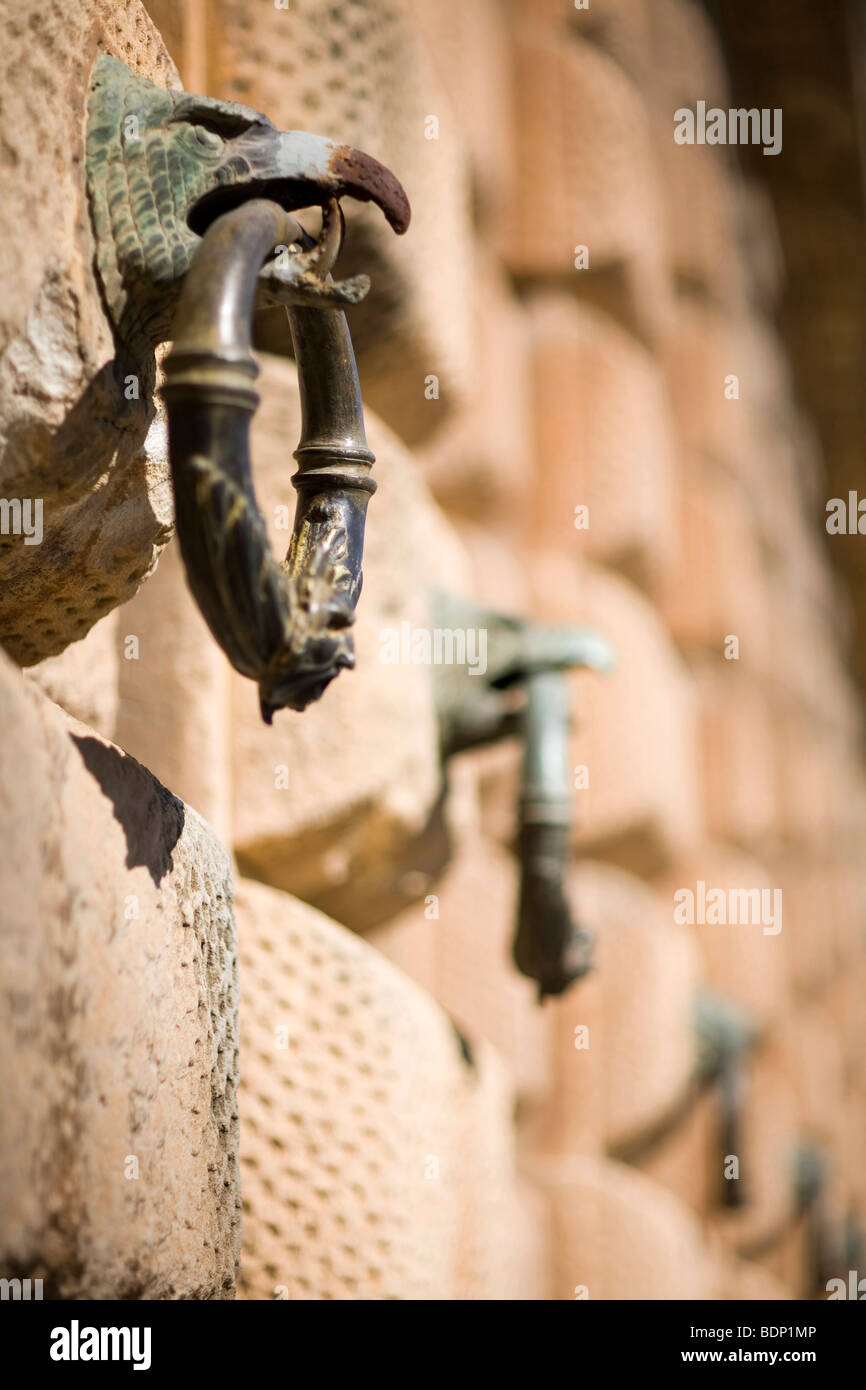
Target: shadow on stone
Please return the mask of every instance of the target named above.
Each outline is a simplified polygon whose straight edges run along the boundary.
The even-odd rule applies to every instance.
[[[69,734],[87,769],[113,804],[115,817],[123,829],[127,844],[126,868],[143,866],[147,868],[156,887],[173,868],[172,851],[180,838],[185,820],[184,805],[132,757],[94,737]]]

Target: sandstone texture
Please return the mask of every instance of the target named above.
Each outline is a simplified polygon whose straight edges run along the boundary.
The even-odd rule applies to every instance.
[[[4,865],[0,912],[3,966],[0,1054],[5,1083],[0,1149],[3,1188],[2,1265],[5,1273],[44,1279],[47,1296],[76,1299],[225,1299],[233,1296],[239,1237],[236,954],[230,867],[224,851],[198,816],[120,749],[72,719],[26,683],[4,658],[0,682],[4,738],[0,747],[0,819],[3,827]]]
[[[81,0],[60,8],[26,0],[5,11],[0,24],[4,92],[3,201],[0,216],[0,275],[4,288],[0,320],[0,497],[15,502],[41,508],[41,542],[30,545],[24,534],[4,534],[0,550],[0,643],[18,663],[30,665],[57,654],[137,589],[170,534],[172,513],[164,435],[153,424],[154,360],[119,360],[96,277],[84,164],[85,105],[91,67],[99,52],[109,52],[160,86],[179,87],[178,75],[157,32],[138,0]]]
[[[430,998],[365,942],[305,904],[261,884],[240,880],[237,897],[242,978],[241,1153],[245,1213],[241,1297],[258,1299],[437,1300],[533,1296],[531,1249],[517,1191],[508,1114],[513,1100],[506,1073],[489,1047],[474,1049]]]

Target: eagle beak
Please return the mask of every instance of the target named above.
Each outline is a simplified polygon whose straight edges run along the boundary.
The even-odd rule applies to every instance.
[[[259,126],[232,140],[231,176],[220,180],[219,185],[198,202],[189,222],[200,234],[216,216],[251,198],[264,198],[278,203],[289,212],[346,196],[377,204],[396,233],[404,234],[410,222],[409,200],[397,178],[375,158],[361,151],[314,134],[299,131],[281,132]]]
[[[410,222],[410,206],[403,187],[391,171],[373,157],[350,146],[337,144],[322,137],[301,132],[288,132],[280,135],[280,160],[285,169],[284,177],[314,184],[328,197],[349,196],[361,201],[371,201],[381,209],[396,234],[405,234]]]

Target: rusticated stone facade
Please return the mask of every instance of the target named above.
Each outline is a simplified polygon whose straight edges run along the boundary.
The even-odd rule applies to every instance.
[[[832,566],[823,531],[824,465],[776,324],[785,273],[769,195],[726,148],[675,144],[672,113],[699,100],[728,107],[731,85],[711,23],[694,0],[472,0],[293,0],[288,8],[239,0],[75,0],[62,9],[22,3],[1,24],[10,122],[36,89],[57,114],[27,124],[27,149],[9,152],[1,247],[0,438],[4,495],[45,498],[43,545],[2,536],[0,806],[3,858],[0,1169],[4,1186],[0,1275],[41,1277],[62,1298],[435,1299],[804,1299],[847,1270],[845,1234],[866,1226],[866,1069],[862,696],[849,673],[849,597]],[[174,541],[163,422],[149,398],[126,403],[113,374],[111,328],[96,284],[83,180],[83,94],[96,52],[109,51],[151,80],[253,105],[284,129],[305,128],[370,151],[398,174],[414,208],[409,235],[396,241],[369,208],[347,207],[345,271],[371,274],[370,297],[350,314],[380,492],[370,502],[357,660],[310,710],[261,724],[253,686],[229,670],[191,599]],[[615,671],[571,676],[575,828],[568,894],[595,939],[595,971],[544,1005],[510,962],[519,873],[514,847],[521,752],[513,741],[440,763],[431,668],[379,661],[382,629],[429,623],[434,586],[540,621],[590,624],[617,648]],[[274,549],[285,549],[299,408],[281,311],[260,321],[262,405],[252,430],[257,492]],[[700,1023],[711,1003],[747,1024],[739,1113],[727,1131],[720,1078],[702,1050]],[[825,1265],[814,1261],[817,1213],[795,1178],[807,1144],[822,1153]],[[761,916],[736,923],[702,909],[756,891]]]

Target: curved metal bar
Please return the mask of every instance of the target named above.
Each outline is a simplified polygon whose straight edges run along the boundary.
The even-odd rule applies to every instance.
[[[314,245],[293,217],[276,204],[256,198],[216,219],[206,232],[189,268],[180,298],[163,391],[167,406],[177,529],[190,588],[216,640],[239,672],[258,682],[262,715],[268,724],[279,707],[301,710],[318,698],[340,670],[355,665],[351,626],[360,589],[366,505],[376,486],[368,474],[375,459],[366,444],[359,384],[348,326],[340,308],[303,307],[311,285],[320,287],[340,244],[333,234],[336,204],[330,205],[321,241],[307,257],[298,249],[297,293],[288,311],[296,350],[302,408],[302,433],[295,456],[300,467],[293,480],[299,495],[289,552],[284,563],[274,559],[255,497],[249,455],[249,424],[260,399],[251,384],[259,371],[251,350],[251,328],[259,271],[274,249]]]

